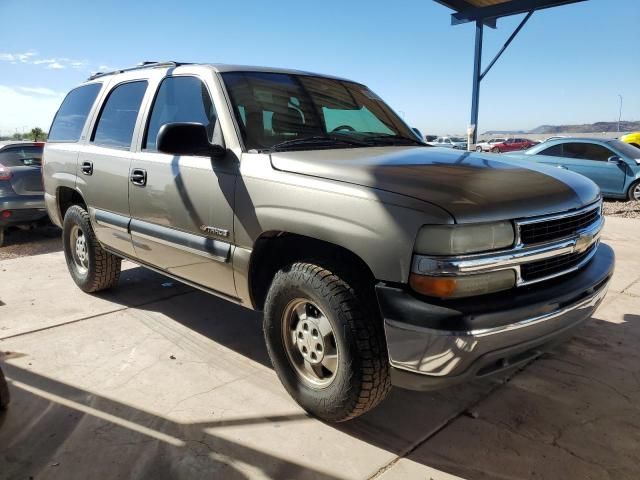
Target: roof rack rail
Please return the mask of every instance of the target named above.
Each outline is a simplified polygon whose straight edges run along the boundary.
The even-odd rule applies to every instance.
[[[93,80],[105,76],[143,69],[150,68],[169,67],[171,66],[175,67],[188,64],[184,62],[168,61],[159,62],[151,61],[144,61],[137,65],[138,66],[106,72],[97,72],[91,75],[86,81]]]

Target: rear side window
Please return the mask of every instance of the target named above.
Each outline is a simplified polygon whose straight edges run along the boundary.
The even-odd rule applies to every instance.
[[[207,89],[201,80],[195,77],[169,77],[164,79],[158,90],[152,109],[145,139],[143,143],[143,148],[152,151],[156,150],[156,139],[161,126],[168,123],[183,122],[193,122],[202,124],[206,127],[209,134],[209,139],[212,140],[217,120],[216,112],[212,101]]]
[[[49,131],[48,141],[65,142],[78,142],[88,115],[101,88],[102,84],[98,83],[94,83],[79,87],[73,90],[66,96],[54,118],[53,122]]]
[[[128,149],[132,143],[133,133],[141,103],[147,87],[147,81],[135,81],[116,86],[110,93],[103,107],[91,140],[95,144],[111,148]]]
[[[41,165],[43,148],[36,146],[21,146],[19,147],[13,147],[2,150],[0,150],[0,164],[6,167],[27,166],[37,166]]]
[[[564,145],[564,156],[569,158],[589,160],[600,161],[607,161],[608,158],[615,155],[611,150],[599,144],[581,143],[568,143]]]

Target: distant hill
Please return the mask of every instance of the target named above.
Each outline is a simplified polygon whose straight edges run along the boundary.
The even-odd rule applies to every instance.
[[[618,132],[618,122],[597,122],[592,124],[570,125],[543,125],[529,131],[491,131],[485,132],[485,135],[508,134],[521,134],[525,133],[532,134],[550,134],[573,133],[593,133]],[[622,121],[620,124],[620,132],[640,131],[640,121]]]

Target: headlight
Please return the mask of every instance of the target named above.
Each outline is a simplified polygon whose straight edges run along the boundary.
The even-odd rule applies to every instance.
[[[443,225],[425,226],[419,231],[414,249],[416,253],[426,255],[456,255],[485,252],[509,247],[514,244],[515,236],[512,223],[507,221],[494,223],[461,225]]]
[[[455,298],[468,297],[488,294],[506,290],[513,288],[517,282],[514,270],[501,270],[501,271],[479,274],[460,276],[426,276],[413,273],[410,277],[410,285],[413,290],[424,295],[441,298]]]

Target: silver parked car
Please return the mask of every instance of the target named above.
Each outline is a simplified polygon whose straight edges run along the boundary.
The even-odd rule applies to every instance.
[[[391,385],[424,391],[499,373],[522,364],[570,334],[590,316],[603,299],[614,268],[613,250],[600,242],[602,219],[600,191],[592,181],[574,173],[531,163],[429,147],[374,93],[360,82],[290,70],[224,65],[180,64],[170,62],[97,75],[68,94],[55,117],[45,149],[45,201],[54,223],[63,226],[63,245],[69,271],[77,286],[88,293],[116,287],[123,257],[248,308],[264,311],[264,336],[273,367],[290,395],[306,410],[328,421],[346,421],[374,408],[387,394]]]
[[[43,143],[29,142],[2,142],[0,146],[0,248],[3,244],[6,230],[11,227],[25,227],[34,225],[47,220],[47,213],[44,202],[41,167]]]
[[[433,141],[428,144],[439,147],[450,148],[455,149],[466,150],[468,145],[467,140],[460,137],[438,137]]]

